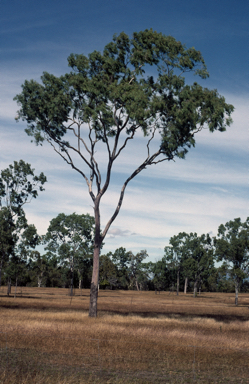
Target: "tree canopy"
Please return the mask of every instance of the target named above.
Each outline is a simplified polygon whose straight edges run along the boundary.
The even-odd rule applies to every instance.
[[[32,169],[30,164],[22,160],[18,161],[14,161],[14,165],[10,164],[8,168],[1,170],[0,175],[0,247],[0,286],[1,284],[1,273],[4,263],[9,261],[9,258],[11,254],[12,269],[13,271],[14,264],[18,264],[20,252],[26,252],[29,247],[34,248],[39,241],[36,229],[32,224],[28,225],[23,206],[38,196],[38,192],[44,191],[43,184],[47,181],[46,176],[42,173],[38,176],[34,174],[34,169]]]
[[[73,277],[74,271],[76,268],[80,279],[82,279],[84,264],[84,260],[89,258],[90,254],[92,257],[92,250],[94,234],[94,218],[88,214],[79,215],[75,213],[68,215],[61,213],[51,221],[46,234],[43,238],[46,245],[45,249],[52,255],[56,255],[59,257],[60,263],[65,264],[70,268],[71,274],[71,293],[72,295],[73,283]]]
[[[39,191],[44,191],[43,184],[47,181],[46,177],[42,172],[38,177],[34,173],[34,169],[32,169],[30,164],[22,160],[18,161],[20,162],[14,161],[14,165],[10,164],[9,167],[1,171],[0,178],[0,207],[4,206],[8,208],[12,216],[20,217],[24,214],[23,210],[23,206],[27,203],[29,203],[32,199],[37,197]]]
[[[38,145],[47,140],[58,154],[74,169],[81,174],[87,185],[89,193],[94,205],[95,229],[94,260],[89,316],[97,316],[97,295],[100,247],[111,225],[120,211],[127,185],[133,178],[150,165],[172,160],[176,157],[183,158],[190,147],[195,146],[195,134],[206,127],[212,132],[216,130],[223,131],[230,125],[233,106],[226,103],[224,97],[220,96],[217,91],[204,88],[195,81],[191,85],[186,82],[184,75],[191,73],[204,79],[209,76],[202,54],[194,48],[188,48],[171,36],[166,36],[151,29],[133,33],[131,38],[123,32],[114,36],[113,40],[105,46],[103,52],[94,51],[87,56],[82,54],[71,54],[68,59],[70,72],[60,77],[44,72],[39,83],[33,80],[24,82],[21,93],[14,98],[20,106],[17,118],[27,121],[28,125],[26,131]],[[111,174],[115,161],[141,129],[145,139],[146,154],[137,168],[125,179],[113,213],[101,231],[100,220],[100,203],[110,184]],[[97,148],[100,143],[105,145],[108,160],[105,172],[101,174],[97,154]],[[158,147],[152,151],[152,141],[159,136],[160,140]]]
[[[244,278],[248,277],[249,269],[249,216],[243,224],[239,217],[224,224],[221,224],[218,229],[218,234],[214,241],[216,248],[216,255],[218,262],[223,260],[228,263],[228,269],[231,276],[234,280],[235,284],[235,305],[238,305],[238,293],[240,285]]]

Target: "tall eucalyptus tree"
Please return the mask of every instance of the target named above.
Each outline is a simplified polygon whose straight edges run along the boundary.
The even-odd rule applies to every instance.
[[[231,122],[230,116],[234,107],[226,103],[224,97],[220,96],[217,91],[204,88],[196,82],[191,85],[186,83],[184,73],[197,75],[204,79],[209,76],[202,54],[194,48],[187,48],[171,36],[166,36],[151,29],[133,33],[131,38],[123,32],[106,45],[103,52],[94,51],[87,56],[82,54],[71,54],[67,60],[72,72],[60,77],[45,72],[41,78],[41,83],[31,80],[24,83],[20,94],[14,98],[20,106],[17,118],[27,120],[28,126],[26,130],[28,135],[33,136],[35,142],[41,144],[46,140],[65,162],[82,176],[87,186],[94,207],[95,231],[92,280],[91,285],[89,316],[93,317],[97,316],[97,306],[99,271],[99,258],[101,246],[110,227],[120,210],[128,183],[149,166],[171,161],[176,157],[184,158],[189,148],[195,145],[195,134],[207,127],[212,133],[216,130],[224,131]],[[129,143],[138,135],[141,130],[143,134],[146,153],[137,167],[124,179],[119,196],[112,213],[101,230],[100,209],[101,200],[108,190],[114,165],[121,154],[128,149]],[[107,163],[105,171],[101,174],[101,166],[98,157],[98,146],[105,145]],[[153,144],[159,138],[157,149]]]

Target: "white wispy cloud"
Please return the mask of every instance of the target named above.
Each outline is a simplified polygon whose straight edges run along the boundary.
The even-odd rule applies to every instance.
[[[111,228],[108,232],[108,237],[112,239],[116,237],[122,237],[133,236],[137,234],[128,230],[124,230],[116,227],[115,228]]]

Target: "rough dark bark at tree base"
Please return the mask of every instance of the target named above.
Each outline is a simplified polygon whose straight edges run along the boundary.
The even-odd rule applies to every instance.
[[[97,286],[93,283],[91,283],[90,298],[89,316],[90,317],[97,317],[97,306],[98,290],[98,286]]]

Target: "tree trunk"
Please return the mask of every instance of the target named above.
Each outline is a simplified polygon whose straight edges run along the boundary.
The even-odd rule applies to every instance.
[[[188,293],[187,292],[188,281],[188,277],[185,277],[185,281],[184,290],[184,294]]]
[[[71,276],[70,291],[70,295],[72,298],[73,294],[73,270],[71,267]]]
[[[17,288],[17,284],[18,280],[16,277],[15,291],[14,298],[16,298]]]
[[[91,284],[90,295],[89,317],[97,317],[97,303],[98,295],[99,275],[99,261],[100,251],[102,240],[102,239],[100,231],[100,220],[99,207],[97,202],[95,202],[95,234],[94,245],[93,264],[93,268]]]
[[[180,276],[179,278],[180,271],[178,268],[177,273],[177,293],[176,293],[178,297],[179,293],[179,282]]]
[[[193,297],[196,297],[197,295],[197,280],[195,280],[194,284],[194,288]]]
[[[239,282],[236,278],[235,283],[235,304],[237,307],[238,303],[238,296],[239,286]]]
[[[93,265],[93,269],[91,285],[90,296],[90,298],[89,317],[97,317],[97,308],[98,290],[99,270],[99,260],[100,250],[100,246],[94,248]]]
[[[74,274],[74,255],[70,261],[71,278],[70,287],[70,295],[72,298],[73,294],[73,290]]]
[[[139,291],[139,286],[137,280],[138,279],[135,279],[137,291]]]
[[[0,289],[1,287],[1,282],[2,270],[3,262],[3,258],[1,258],[0,271]]]
[[[8,297],[11,292],[11,280],[12,279],[8,278],[8,279],[7,293]]]
[[[42,275],[38,276],[38,286],[40,289],[42,282],[42,276],[40,276]]]

